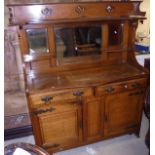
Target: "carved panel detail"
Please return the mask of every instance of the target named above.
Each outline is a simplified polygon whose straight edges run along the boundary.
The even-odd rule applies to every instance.
[[[111,5],[107,5],[106,10],[108,13],[111,13],[114,9],[115,8]]]
[[[46,16],[48,16],[52,15],[52,9],[50,8],[45,8],[41,10],[41,13]]]
[[[79,5],[75,8],[75,12],[80,15],[81,14],[85,12],[85,7]]]

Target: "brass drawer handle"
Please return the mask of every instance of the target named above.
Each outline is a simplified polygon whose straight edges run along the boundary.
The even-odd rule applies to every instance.
[[[73,92],[73,94],[74,96],[79,97],[83,95],[84,93],[84,92],[77,90],[79,91]]]
[[[78,5],[75,9],[75,11],[77,14],[81,14],[85,12],[85,7]]]
[[[109,14],[110,13],[113,11],[114,7],[111,5],[107,5],[106,10]]]
[[[105,89],[106,92],[111,93],[115,90],[113,87],[109,87]]]
[[[40,109],[33,112],[34,115],[36,115],[48,112],[52,112],[56,110],[55,108],[50,108],[48,109]]]
[[[46,96],[40,99],[44,102],[45,102],[45,104],[49,103],[53,98],[52,96]]]
[[[144,91],[142,91],[138,92],[130,93],[129,96],[136,96],[140,95],[144,93]]]
[[[136,82],[132,84],[132,87],[135,88],[141,88],[141,84]]]
[[[42,9],[41,12],[43,15],[48,16],[52,14],[52,9],[45,7],[47,8]]]

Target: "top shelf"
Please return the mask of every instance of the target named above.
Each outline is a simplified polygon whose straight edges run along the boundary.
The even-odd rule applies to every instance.
[[[107,2],[114,2],[112,3],[117,2],[122,3],[127,2],[125,3],[140,2],[144,2],[141,0],[28,0],[30,1],[24,0],[6,0],[5,3],[7,5],[35,5],[42,4],[40,5],[45,4],[50,4],[65,3],[91,3],[96,2],[94,3],[100,2],[104,2],[102,3]]]

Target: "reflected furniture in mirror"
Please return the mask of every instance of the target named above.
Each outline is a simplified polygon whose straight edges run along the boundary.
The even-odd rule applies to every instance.
[[[63,3],[37,3],[9,4],[8,6],[10,13],[10,26],[14,26],[18,35],[25,81],[25,91],[27,98],[29,111],[33,128],[33,132],[35,139],[37,145],[45,149],[50,153],[56,152],[102,140],[124,134],[128,134],[135,133],[138,137],[139,133],[144,103],[144,96],[147,83],[148,71],[137,63],[135,56],[135,50],[134,46],[136,29],[139,21],[145,20],[145,12],[141,12],[139,8],[141,1],[136,1],[110,1]],[[23,13],[21,16],[21,10]]]
[[[40,53],[44,52],[48,52],[49,50],[48,51],[47,36],[47,29],[28,29],[26,30],[27,34],[28,42],[29,50],[30,54],[32,54],[36,52]]]

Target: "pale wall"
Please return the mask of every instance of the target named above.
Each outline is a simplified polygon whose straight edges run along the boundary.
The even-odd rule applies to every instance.
[[[139,23],[137,30],[137,36],[140,34],[145,36],[146,37],[148,38],[144,38],[142,42],[145,44],[149,44],[149,38],[150,24],[150,0],[143,0],[142,4],[140,5],[140,9],[141,11],[145,11],[146,13],[146,18],[148,19],[144,20],[144,23],[143,24]]]

